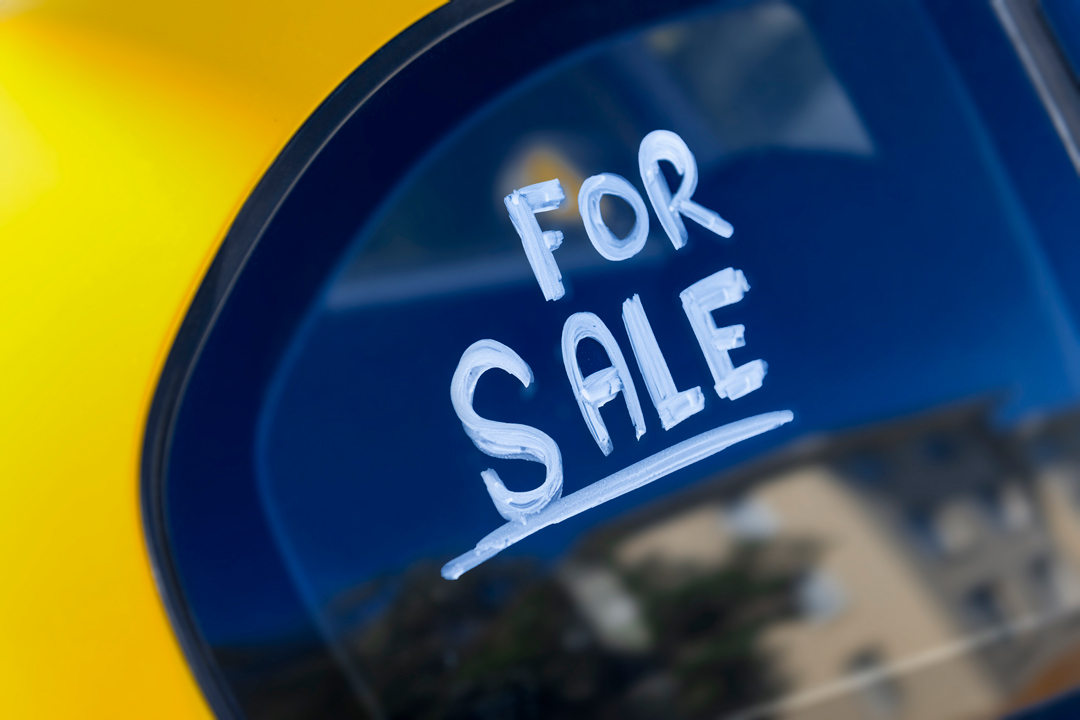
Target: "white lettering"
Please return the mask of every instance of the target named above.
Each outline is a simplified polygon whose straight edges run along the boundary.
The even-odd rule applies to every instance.
[[[589,239],[600,254],[608,260],[619,261],[631,258],[643,248],[647,238],[649,229],[649,216],[644,201],[634,187],[624,178],[616,174],[604,173],[590,177],[582,184],[578,198],[578,207]],[[601,214],[600,201],[605,194],[621,198],[631,205],[635,215],[635,223],[625,240],[617,238],[606,225]]]
[[[473,411],[474,392],[481,374],[495,367],[514,375],[527,387],[534,381],[531,369],[513,350],[493,340],[481,340],[465,350],[450,385],[453,405],[469,437],[482,452],[500,459],[523,459],[545,465],[545,481],[532,491],[510,492],[492,468],[480,473],[497,510],[508,522],[482,538],[473,549],[443,565],[442,577],[453,580],[532,534],[633,491],[716,454],[733,445],[793,421],[791,410],[769,412],[728,423],[674,444],[563,497],[562,454],[553,439],[534,427],[486,420]],[[614,446],[599,410],[621,392],[638,440],[646,431],[643,413],[625,357],[608,327],[592,312],[571,314],[563,326],[561,345],[565,369],[587,428],[606,457]],[[744,325],[717,327],[713,312],[741,300],[750,288],[743,273],[730,267],[700,280],[680,293],[683,308],[709,367],[718,397],[735,400],[761,387],[768,368],[760,358],[735,368],[728,351],[744,346]],[[693,154],[677,134],[659,129],[645,136],[639,148],[639,167],[649,200],[675,249],[685,247],[688,237],[684,217],[727,239],[734,228],[718,214],[690,200],[698,183],[698,169]],[[579,210],[590,242],[603,257],[614,262],[629,259],[641,251],[648,238],[650,217],[644,199],[629,181],[615,174],[601,173],[585,180],[578,195]],[[703,410],[705,397],[700,386],[679,392],[637,293],[622,303],[622,317],[639,368],[665,431]],[[564,240],[561,231],[541,231],[535,214],[557,209],[566,197],[558,179],[517,189],[503,199],[546,300],[557,300],[566,294],[553,253]],[[625,238],[618,238],[605,223],[599,206],[605,194],[627,201],[635,213],[635,223]],[[578,345],[584,339],[596,340],[604,350],[611,365],[584,378],[577,356]],[[659,163],[670,162],[681,179],[673,196]]]
[[[440,572],[445,579],[454,580],[514,544],[539,531],[640,488],[679,470],[710,457],[737,443],[773,430],[793,420],[792,411],[774,411],[736,421],[693,437],[631,465],[567,496],[554,501],[526,524],[506,523],[486,536],[471,550],[445,564]]]
[[[570,316],[564,326],[562,338],[562,349],[564,364],[582,414],[591,433],[605,456],[612,452],[613,445],[598,409],[622,392],[638,439],[647,431],[642,411],[628,366],[618,345],[607,326],[593,313],[582,312]],[[593,338],[602,345],[612,365],[584,379],[577,358],[577,346],[584,338]]]
[[[513,375],[527,388],[534,378],[531,369],[518,354],[502,343],[487,339],[478,341],[469,347],[461,357],[451,383],[451,397],[454,408],[466,432],[478,449],[490,456],[501,459],[522,459],[543,464],[546,468],[546,478],[540,486],[530,491],[516,492],[508,490],[494,469],[484,470],[481,475],[498,512],[506,519],[524,524],[528,516],[538,513],[551,502],[561,496],[563,477],[561,453],[554,440],[538,429],[525,425],[497,422],[480,417],[472,407],[475,388],[481,375],[491,368],[499,368]]]
[[[722,237],[729,238],[733,233],[733,226],[715,212],[703,207],[690,199],[696,189],[698,178],[698,172],[695,158],[683,140],[675,133],[664,130],[656,130],[647,134],[639,146],[639,170],[649,198],[663,228],[676,249],[685,246],[688,234],[680,215],[689,218]],[[678,189],[673,197],[659,165],[662,160],[670,162],[682,179]]]
[[[623,318],[639,368],[644,378],[647,389],[665,430],[669,430],[683,420],[704,409],[704,396],[699,386],[679,393],[676,387],[665,359],[660,349],[639,297],[635,295],[623,303]]]
[[[561,245],[563,238],[562,231],[542,231],[535,217],[536,213],[557,209],[566,197],[558,179],[554,179],[515,190],[504,198],[511,220],[521,239],[527,258],[541,288],[546,300],[558,300],[565,292],[561,279],[561,274],[552,253]]]

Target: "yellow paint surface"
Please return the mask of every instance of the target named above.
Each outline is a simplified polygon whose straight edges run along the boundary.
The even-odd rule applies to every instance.
[[[138,502],[138,468],[145,417],[164,358],[190,299],[233,217],[264,170],[303,121],[340,81],[378,47],[439,4],[437,0],[282,2],[278,0],[189,0],[183,3],[60,0],[31,5],[24,0],[0,0],[0,718],[196,718],[210,715],[184,661],[156,593],[143,540]]]

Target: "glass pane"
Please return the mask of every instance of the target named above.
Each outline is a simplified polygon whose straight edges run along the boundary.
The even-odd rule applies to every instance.
[[[1078,211],[1074,176],[1055,189],[1057,201],[1032,205],[1032,178],[1018,173],[1001,124],[950,45],[954,24],[914,3],[765,2],[710,5],[593,41],[513,84],[442,136],[367,215],[261,392],[253,463],[260,504],[289,577],[351,695],[372,717],[957,718],[1000,716],[1066,689],[1080,677],[1063,671],[1080,646],[1074,618],[1080,596],[1080,341],[1070,299],[1080,268],[1062,262]],[[255,694],[294,699],[303,713],[333,713],[335,699],[312,700],[296,669],[320,675],[283,633],[269,642],[291,658],[258,675]],[[266,626],[214,617],[201,611],[215,647],[237,650],[267,642]],[[672,193],[694,172],[675,142],[690,151],[698,179],[688,204],[649,194],[647,181]],[[579,205],[602,172],[623,177],[622,190]],[[1048,125],[1022,141],[1068,164]],[[973,35],[1011,59],[1000,29],[974,23]],[[1030,87],[998,80],[1019,106],[1036,107]],[[661,161],[639,163],[645,138],[657,140]]]

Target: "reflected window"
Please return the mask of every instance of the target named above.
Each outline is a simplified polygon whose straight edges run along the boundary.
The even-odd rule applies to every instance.
[[[1026,492],[1015,484],[1003,487],[994,487],[986,488],[979,494],[980,504],[993,526],[1008,531],[1021,531],[1032,527],[1035,521],[1034,509]]]
[[[979,531],[968,503],[963,501],[956,501],[945,505],[936,515],[936,525],[941,547],[946,554],[954,556],[959,555],[973,548],[979,541]]]
[[[1055,611],[1060,605],[1060,594],[1055,564],[1051,559],[1045,556],[1040,556],[1031,561],[1028,568],[1028,575],[1030,587],[1035,600],[1035,604],[1038,609],[1044,611]]]
[[[615,573],[605,568],[587,568],[569,567],[563,574],[563,583],[601,645],[616,652],[638,653],[648,650],[651,643],[650,634],[646,626],[638,603]]]
[[[908,510],[905,518],[906,528],[916,547],[925,554],[932,555],[942,555],[946,552],[935,510],[929,506],[916,506]]]
[[[765,502],[755,498],[746,498],[735,502],[724,508],[721,515],[723,526],[733,538],[745,541],[762,541],[774,537],[780,529],[780,522],[778,517]]]
[[[971,625],[979,629],[988,629],[998,627],[1005,623],[1006,617],[1002,604],[998,588],[993,583],[984,583],[972,588],[964,595],[963,602],[965,613]]]
[[[1057,460],[1062,457],[1062,450],[1060,444],[1056,438],[1043,435],[1031,442],[1030,450],[1030,454],[1034,462],[1039,465],[1046,464]]]
[[[870,486],[875,486],[884,482],[888,478],[889,468],[887,461],[880,453],[871,451],[863,451],[856,454],[845,463],[845,467],[852,477],[861,483]]]
[[[1052,556],[1039,556],[1032,560],[1028,568],[1028,577],[1032,595],[1037,609],[1043,612],[1054,612],[1076,608],[1080,602],[1080,583],[1074,570],[1059,558]]]
[[[842,585],[833,575],[821,570],[812,570],[803,576],[797,588],[797,599],[802,616],[812,622],[822,623],[833,619],[840,615],[849,605],[849,599]]]
[[[907,528],[916,546],[926,554],[941,556],[957,556],[973,548],[979,542],[979,534],[966,504],[962,502],[952,502],[942,506],[916,506],[907,513]]]
[[[1068,495],[1074,503],[1074,509],[1076,512],[1080,512],[1080,476],[1073,476],[1066,479],[1066,488]]]
[[[921,446],[923,456],[929,463],[937,465],[945,465],[955,460],[959,454],[959,446],[956,439],[941,433],[933,433],[923,439]]]
[[[888,720],[899,717],[902,710],[902,693],[898,682],[890,675],[879,651],[871,648],[860,651],[849,660],[847,671],[858,684],[858,691],[867,706],[871,717],[875,719]]]

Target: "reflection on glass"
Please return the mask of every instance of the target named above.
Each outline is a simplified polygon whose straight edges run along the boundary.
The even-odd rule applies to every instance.
[[[332,715],[338,693],[352,693],[377,718],[621,718],[962,719],[999,716],[1080,683],[1080,414],[1065,410],[1080,394],[1074,333],[1032,254],[1036,244],[1011,189],[977,140],[982,132],[916,10],[899,11],[888,31],[902,34],[903,64],[862,44],[856,63],[840,44],[861,39],[781,2],[710,11],[618,38],[534,78],[477,115],[427,158],[366,226],[280,378],[280,392],[267,411],[259,477],[277,538],[350,686],[305,696],[320,673],[298,649],[260,677],[268,706]],[[796,407],[790,431],[558,527],[448,582],[438,569],[493,527],[495,514],[478,478],[484,465],[449,408],[449,380],[461,352],[477,337],[499,338],[529,359],[538,381],[528,390],[497,380],[477,390],[476,404],[492,417],[523,418],[555,436],[566,458],[568,492],[695,433],[753,412]],[[704,409],[667,434],[656,423],[636,442],[627,417],[606,409],[616,452],[605,459],[581,424],[558,353],[559,329],[571,309],[610,315],[638,289],[680,388],[708,382],[677,304],[679,288],[727,266],[745,268],[757,292],[734,316],[771,367],[764,387],[736,404],[710,396]],[[695,150],[701,169],[700,197],[732,217],[738,232],[729,244],[699,236],[677,254],[655,227],[641,254],[614,265],[597,254],[585,237],[574,201],[583,179],[602,170],[635,178],[637,143],[656,127],[674,130]],[[563,305],[544,304],[501,201],[516,187],[559,177],[568,199],[543,225],[566,236],[557,257],[569,292]],[[904,81],[911,85],[940,135],[895,110]],[[603,205],[604,220],[620,236],[633,223],[627,207]],[[506,484],[524,490],[536,479],[521,472]]]
[[[1074,658],[1080,656],[1080,508],[1070,500],[1080,483],[1080,413],[1072,412],[1005,430],[992,428],[988,403],[977,401],[784,449],[594,528],[554,568],[529,558],[496,559],[450,583],[439,576],[440,558],[420,561],[399,575],[384,575],[343,592],[328,604],[346,660],[383,717],[897,718],[961,718],[987,716],[1037,701],[1080,681]],[[962,553],[928,556],[909,529],[912,502],[921,508],[968,504],[972,533]],[[926,431],[954,433],[982,461],[913,497],[911,489],[936,461],[922,450]],[[979,521],[978,502],[1001,489],[1034,498],[1021,526]],[[920,459],[870,488],[849,470],[864,453]],[[293,659],[275,680],[284,696],[301,691],[316,670]],[[1072,447],[1046,463],[1038,450],[1049,436]]]
[[[670,23],[593,53],[582,63],[539,82],[525,95],[510,99],[497,116],[470,129],[469,137],[443,153],[402,195],[364,239],[364,249],[331,292],[330,307],[345,310],[534,281],[515,237],[507,234],[503,198],[517,188],[558,177],[567,197],[560,208],[544,215],[545,227],[567,235],[557,259],[563,272],[607,265],[585,240],[576,202],[582,181],[597,170],[597,161],[627,177],[635,177],[637,145],[644,134],[657,127],[674,131],[689,144],[702,169],[753,150],[776,148],[865,156],[873,154],[873,144],[848,97],[827,66],[818,45],[801,16],[787,3],[768,2],[697,19]],[[485,214],[457,198],[460,168],[469,168],[469,175],[493,183]],[[602,202],[605,220],[618,237],[624,237],[634,221],[629,207],[608,198]],[[647,262],[668,249],[653,240],[629,264]],[[615,134],[598,134],[593,127],[616,120]]]
[[[973,402],[787,449],[688,488],[658,504],[613,520],[591,531],[551,572],[528,560],[493,560],[454,583],[439,578],[437,561],[418,564],[403,575],[339,597],[334,607],[347,631],[345,645],[390,717],[478,717],[490,709],[501,717],[613,717],[958,718],[983,716],[1068,686],[1060,666],[1079,651],[1080,508],[1054,501],[1080,483],[1080,467],[1064,473],[1060,467],[1080,461],[1080,452],[1049,466],[1029,460],[1044,440],[1042,429],[996,430],[990,424],[990,404]],[[980,522],[978,512],[960,513],[967,527],[963,551],[929,557],[909,531],[911,506],[976,508],[983,497],[1030,495],[1042,503],[1025,508],[1023,523]],[[926,432],[949,432],[979,461],[913,498],[910,488],[939,461],[939,454],[924,452]],[[867,453],[916,459],[887,482],[868,487],[849,471]],[[1080,438],[1080,413],[1043,421],[1053,434]],[[345,619],[369,598],[390,591],[381,611],[352,625]]]

